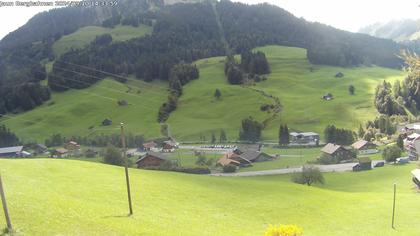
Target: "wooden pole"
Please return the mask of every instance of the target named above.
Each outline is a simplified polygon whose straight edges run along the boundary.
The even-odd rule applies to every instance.
[[[2,181],[1,174],[0,172],[0,192],[3,208],[6,220],[8,232],[12,232],[13,230],[9,214],[7,204],[5,195]]]
[[[396,183],[394,183],[394,190],[393,201],[393,205],[392,220],[392,228],[395,229],[394,222],[395,216],[395,212],[396,196]]]
[[[126,146],[124,130],[124,125],[125,124],[121,123],[121,139],[123,151],[123,156],[125,163],[125,173],[127,188],[128,199],[129,209],[129,215],[132,215],[133,213],[131,197],[130,183],[129,179],[128,166],[128,159],[126,155]]]

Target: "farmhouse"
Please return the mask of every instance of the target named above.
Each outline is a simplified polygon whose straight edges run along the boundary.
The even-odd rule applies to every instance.
[[[236,152],[229,152],[219,159],[217,163],[218,165],[223,166],[230,164],[243,167],[252,165],[253,162],[259,162],[272,160],[274,157],[262,152],[253,150],[246,150],[246,151],[239,154]]]
[[[217,165],[224,166],[231,164],[242,167],[249,166],[253,165],[252,164],[249,160],[234,152],[228,152],[223,155],[223,157],[218,160]]]
[[[34,148],[36,154],[42,154],[47,152],[48,150],[48,149],[45,145],[41,144],[36,144]]]
[[[291,144],[312,144],[314,145],[318,143],[320,139],[320,135],[318,133],[310,132],[301,132],[303,133],[295,132],[291,132],[290,135],[290,140]]]
[[[165,152],[174,152],[177,147],[178,149],[178,143],[174,142],[176,141],[170,140],[166,140],[168,141],[164,141],[163,144],[162,151]]]
[[[144,155],[139,158],[136,162],[138,168],[153,167],[157,167],[161,165],[168,160],[168,157],[161,153],[158,153],[149,151]]]
[[[10,147],[0,148],[0,157],[21,157],[23,154],[23,146],[13,146],[15,147]]]
[[[146,151],[150,151],[156,148],[157,146],[157,144],[153,141],[145,143],[143,145],[143,150]]]
[[[64,158],[68,156],[69,155],[69,151],[67,149],[63,148],[58,148],[57,150],[56,148],[52,154],[52,157],[55,158]]]
[[[358,154],[364,155],[367,154],[373,154],[378,152],[377,147],[377,145],[371,142],[369,142],[365,140],[360,140],[352,144],[352,146],[356,151],[357,149]]]
[[[334,158],[340,161],[344,160],[348,160],[353,158],[353,155],[350,150],[347,149],[340,145],[332,144],[333,143],[329,143],[321,149],[322,154],[327,156],[331,158]]]
[[[250,151],[260,151],[262,146],[263,145],[257,144],[248,144],[246,145],[239,145],[235,148],[233,152],[239,155],[245,152]]]
[[[372,169],[372,162],[370,158],[366,157],[362,157],[358,159],[359,161],[359,163],[354,166],[353,167],[353,171],[357,171],[370,170]]]
[[[64,148],[68,150],[69,151],[76,151],[80,150],[80,146],[77,142],[73,141],[71,141],[67,143],[64,146]]]

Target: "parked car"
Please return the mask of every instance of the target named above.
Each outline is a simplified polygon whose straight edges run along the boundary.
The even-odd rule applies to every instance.
[[[378,162],[374,165],[375,169],[377,167],[383,167],[385,164],[385,162],[381,161],[382,162]]]

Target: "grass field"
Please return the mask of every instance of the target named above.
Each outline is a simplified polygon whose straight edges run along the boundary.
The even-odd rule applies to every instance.
[[[130,170],[134,215],[128,218],[124,172],[123,168],[81,161],[44,159],[12,160],[1,159],[0,166],[8,201],[12,222],[19,233],[25,235],[174,235],[192,236],[201,235],[221,236],[230,235],[253,236],[262,235],[269,224],[296,224],[304,228],[305,235],[397,235],[412,236],[419,235],[418,218],[420,196],[411,183],[410,172],[416,165],[396,166],[389,166],[366,172],[354,173],[335,173],[325,174],[326,185],[310,187],[291,183],[289,175],[239,178],[200,176],[176,173]],[[392,191],[393,182],[398,184],[396,212],[396,230],[391,229]],[[0,225],[5,226],[4,218],[0,216]]]
[[[143,24],[138,27],[126,26],[119,25],[111,29],[97,26],[89,26],[81,28],[75,32],[71,34],[64,36],[54,43],[53,48],[54,53],[58,57],[71,49],[71,48],[76,49],[82,48],[87,45],[94,40],[96,36],[104,34],[110,34],[114,41],[125,41],[134,38],[141,37],[147,34],[151,34],[152,28]]]
[[[378,114],[373,104],[374,91],[378,83],[384,80],[391,81],[404,78],[404,73],[400,71],[377,67],[365,67],[345,68],[313,65],[308,62],[305,49],[277,46],[268,46],[257,49],[265,52],[271,67],[272,73],[268,76],[268,80],[258,83],[255,87],[280,98],[283,108],[280,117],[270,123],[263,133],[263,139],[268,140],[277,140],[279,124],[286,122],[291,130],[322,132],[327,124],[334,124],[339,127],[354,129],[358,128],[360,123],[373,118]],[[259,104],[273,102],[267,98],[261,99],[259,94],[237,86],[228,85],[223,72],[223,58],[213,58],[199,61],[200,79],[185,86],[185,95],[181,97],[179,109],[174,112],[169,120],[174,134],[183,139],[193,139],[202,133],[206,134],[209,140],[211,132],[217,133],[220,128],[225,129],[231,141],[237,138],[241,120],[250,115],[261,121],[270,115],[259,112]],[[212,98],[216,87],[222,91],[222,100],[218,102]],[[329,91],[336,97],[331,101],[324,101],[320,98]],[[349,95],[348,88],[351,84],[355,86],[356,92],[354,96]],[[342,79],[334,77],[337,72],[341,72],[345,75]],[[254,93],[255,99],[243,100]],[[310,72],[311,66],[314,71]]]
[[[266,52],[272,71],[267,80],[259,83],[251,88],[262,90],[280,98],[283,110],[277,118],[269,122],[263,133],[263,140],[277,142],[279,125],[287,122],[289,129],[299,131],[313,131],[322,134],[326,124],[334,124],[341,128],[357,129],[360,123],[374,118],[377,114],[373,104],[375,86],[383,80],[392,81],[404,78],[404,73],[397,70],[375,67],[364,67],[346,68],[312,65],[307,61],[305,49],[276,46],[268,46],[257,49]],[[45,105],[32,111],[18,115],[14,121],[3,121],[24,140],[36,138],[42,140],[54,133],[81,135],[87,134],[87,128],[98,123],[108,116],[119,121],[124,120],[132,133],[144,134],[148,137],[156,137],[160,135],[156,118],[159,107],[167,98],[166,84],[159,82],[160,90],[152,87],[151,92],[147,89],[138,96],[130,96],[130,103],[140,104],[139,108],[132,106],[121,108],[117,107],[115,102],[111,102],[101,97],[86,94],[91,91],[119,99],[127,96],[101,90],[102,85],[125,92],[125,85],[106,82],[106,84],[100,84],[86,90],[74,91],[53,95],[54,106]],[[224,65],[224,57],[217,57],[197,61],[196,63],[200,71],[200,78],[187,84],[179,101],[177,110],[171,114],[168,123],[172,136],[181,141],[201,141],[200,137],[204,136],[210,142],[212,132],[218,139],[222,128],[226,131],[228,140],[237,141],[242,119],[251,116],[261,122],[271,117],[269,113],[260,111],[261,104],[272,104],[273,100],[247,87],[228,85],[223,71]],[[322,101],[321,96],[329,91],[336,97],[331,101]],[[355,86],[356,92],[355,96],[349,95],[348,88],[350,84]],[[220,89],[222,94],[219,100],[214,98],[215,89]],[[345,75],[342,79],[333,76],[339,71]],[[138,82],[144,87],[145,83]]]
[[[61,93],[52,93],[52,100],[40,107],[32,111],[18,115],[12,118],[5,118],[1,121],[4,123],[26,142],[31,141],[43,142],[47,136],[48,137],[55,133],[60,133],[66,137],[77,135],[83,136],[88,135],[95,135],[103,133],[107,134],[119,132],[118,127],[120,122],[125,122],[127,131],[136,134],[143,134],[149,137],[160,137],[160,125],[156,122],[159,107],[167,98],[161,94],[166,94],[166,84],[158,82],[151,84],[139,81],[126,84],[122,84],[112,80],[104,80],[86,90],[73,90]],[[101,124],[105,118],[109,118],[113,120],[113,125],[104,127]],[[118,106],[117,100],[125,100],[130,104],[127,106]]]

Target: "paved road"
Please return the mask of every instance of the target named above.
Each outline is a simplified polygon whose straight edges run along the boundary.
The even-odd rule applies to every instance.
[[[293,173],[302,171],[302,167],[294,167],[292,168],[287,168],[270,170],[258,171],[241,172],[233,173],[223,173],[211,174],[211,176],[215,176],[236,177],[257,176],[276,175]],[[347,163],[343,164],[323,165],[313,165],[319,168],[321,172],[341,172],[352,171],[352,167],[358,163]],[[373,160],[372,162],[372,166],[379,162],[382,162],[382,160]]]

